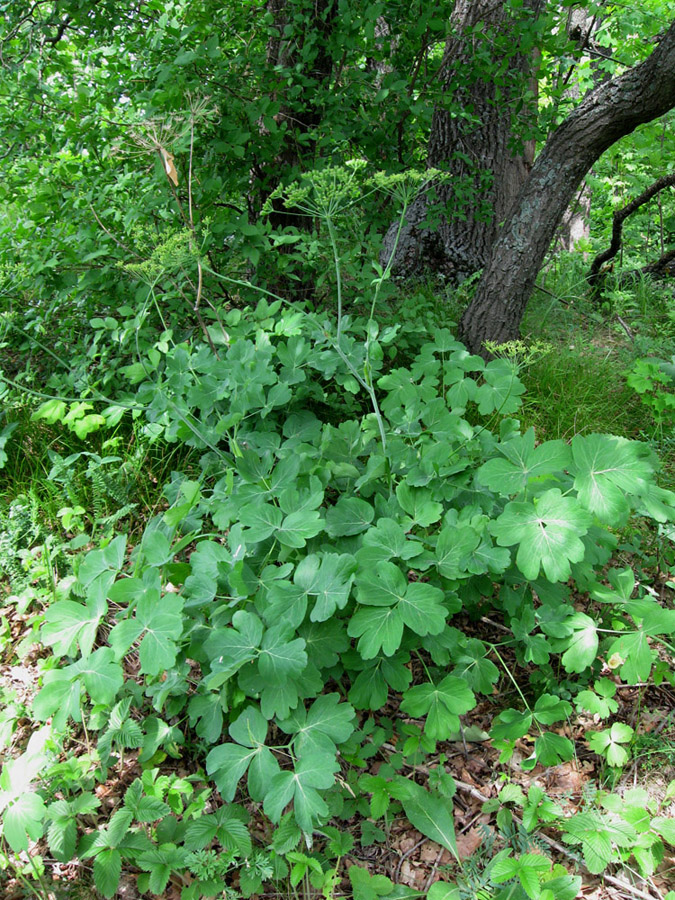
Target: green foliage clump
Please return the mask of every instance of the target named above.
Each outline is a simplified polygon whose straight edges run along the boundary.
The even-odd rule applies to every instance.
[[[172,873],[186,876],[182,900],[194,900],[219,878],[237,878],[241,895],[252,896],[269,880],[306,881],[330,895],[339,881],[339,860],[348,849],[331,823],[363,811],[378,821],[401,811],[415,828],[457,857],[452,808],[455,783],[441,765],[425,787],[399,773],[403,761],[422,758],[462,732],[462,718],[480,702],[491,703],[502,672],[520,695],[516,708],[496,709],[489,734],[504,763],[513,757],[517,741],[531,736],[532,754],[520,764],[527,770],[571,760],[575,745],[560,728],[572,711],[571,699],[612,712],[601,674],[605,662],[626,682],[646,681],[675,628],[674,614],[638,585],[632,571],[611,565],[617,530],[637,515],[669,527],[675,511],[675,496],[657,484],[658,459],[647,445],[598,432],[537,443],[533,427],[523,430],[517,418],[525,390],[519,371],[547,348],[520,343],[493,349],[493,360],[473,355],[444,327],[399,361],[391,352],[400,323],[379,326],[373,314],[390,269],[375,264],[366,316],[352,316],[336,236],[327,228],[338,317],[283,303],[266,290],[255,307],[215,309],[200,332],[178,335],[165,328],[159,341],[135,342],[136,358],[117,367],[119,408],[133,410],[157,440],[193,449],[199,467],[172,475],[162,489],[162,505],[134,536],[97,514],[67,548],[72,573],[51,581],[51,598],[36,623],[42,644],[50,649],[31,708],[42,735],[0,778],[4,838],[15,855],[45,835],[54,857],[91,859],[97,890],[114,897],[124,863],[141,869],[141,885],[162,893]],[[52,785],[54,748],[77,726],[85,733],[96,778],[136,753],[144,774],[127,788],[121,806],[93,831],[79,828],[97,801],[79,770],[64,774],[72,798],[56,797]],[[593,809],[565,833],[594,873],[637,850],[637,831],[611,811]],[[518,883],[531,898],[573,894],[577,882],[521,843],[497,853],[487,874],[490,884]],[[120,503],[131,499],[112,478],[118,459],[85,452],[53,460],[52,479],[70,493],[69,526],[77,521],[75,466],[82,463],[94,490]],[[627,732],[615,722],[588,741],[616,769],[626,761]],[[391,881],[352,868],[349,875],[355,897],[393,894]],[[472,636],[465,621],[496,616],[511,636],[505,646]],[[400,757],[369,776],[358,771],[388,737],[401,740]],[[190,781],[157,774],[158,763],[190,752],[199,768]],[[651,843],[638,863],[647,871],[674,835],[655,815]],[[264,851],[252,844],[249,800],[269,825],[272,837]],[[527,801],[525,823],[557,821],[555,808],[535,795]],[[539,673],[525,692],[504,657],[507,652]],[[378,724],[391,697],[407,719],[401,725]],[[12,774],[21,762],[37,792],[17,793]],[[351,203],[350,173],[335,171],[335,191]],[[72,413],[65,399],[51,399],[37,415]],[[251,291],[252,285],[211,271],[213,277]],[[588,593],[598,608],[578,609],[580,593]],[[315,200],[313,181],[297,202]],[[566,672],[568,688],[560,686],[554,669]],[[313,856],[317,835],[328,849]],[[142,303],[156,301],[154,283]],[[589,835],[602,832],[600,852]],[[214,784],[220,800],[207,806]]]

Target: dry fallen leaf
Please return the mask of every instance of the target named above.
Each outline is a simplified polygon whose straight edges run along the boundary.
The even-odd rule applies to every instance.
[[[178,177],[174,162],[174,157],[160,145],[159,150],[164,166],[165,171],[167,176],[176,187],[178,184]]]
[[[466,832],[457,836],[456,842],[458,855],[461,860],[469,858],[476,850],[483,840],[484,833],[475,828],[471,828]]]

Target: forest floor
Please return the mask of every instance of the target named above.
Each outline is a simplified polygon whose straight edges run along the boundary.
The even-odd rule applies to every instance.
[[[418,764],[408,758],[403,763],[395,737],[382,743],[371,757],[363,762],[360,772],[377,776],[384,766],[392,765],[404,775],[426,781],[435,768],[452,776],[457,789],[453,801],[458,858],[412,827],[403,815],[393,817],[380,829],[360,813],[336,824],[354,837],[354,848],[342,859],[343,875],[336,896],[350,896],[349,867],[356,864],[424,895],[435,881],[457,882],[463,889],[462,897],[492,898],[484,869],[498,851],[509,845],[524,853],[541,853],[583,878],[580,896],[587,900],[660,899],[675,888],[675,852],[668,852],[652,876],[640,877],[634,866],[612,867],[600,876],[589,873],[577,848],[562,843],[559,830],[543,827],[530,834],[524,829],[517,802],[511,804],[511,827],[498,826],[490,804],[507,783],[526,795],[534,785],[542,789],[566,817],[575,817],[600,790],[630,797],[631,790],[645,792],[660,816],[675,817],[675,688],[665,680],[661,682],[619,686],[615,698],[619,706],[614,718],[636,730],[630,760],[621,771],[609,769],[589,748],[585,735],[602,724],[598,716],[574,714],[557,732],[574,741],[575,755],[571,761],[547,767],[538,764],[528,772],[521,764],[532,754],[532,737],[517,740],[514,754],[504,763],[487,733],[500,698],[486,698],[463,719],[463,730],[455,740],[439,742],[434,753]],[[4,759],[20,755],[35,727],[27,712],[38,688],[40,660],[48,653],[35,639],[32,614],[19,615],[13,604],[0,608],[4,637],[0,677],[0,697],[11,698],[18,715],[0,724]],[[84,860],[60,864],[51,859],[47,895],[40,900],[94,900],[99,896],[92,885],[90,867]],[[101,803],[100,814],[107,818],[120,806],[126,789],[143,771],[136,751],[128,751],[120,764],[109,769],[107,780],[94,789]],[[179,760],[167,759],[160,767],[160,774],[188,777],[203,771],[201,761],[184,756]],[[485,617],[473,623],[463,622],[464,631],[478,639],[497,641],[505,627]],[[116,896],[121,900],[140,900],[137,884],[138,869],[123,871]],[[87,749],[87,733],[76,727],[60,758],[64,760],[82,755]],[[252,832],[265,844],[269,825],[259,805],[248,802]],[[25,886],[11,876],[5,880],[3,900],[26,900]],[[170,881],[160,900],[178,900],[186,881],[177,875]],[[297,897],[297,890],[267,886],[262,897]],[[410,720],[390,701],[384,717]],[[49,861],[49,850],[43,839],[30,851]],[[655,575],[655,588],[665,597],[673,592]],[[138,665],[133,653],[127,661],[130,676]]]
[[[660,649],[663,668],[659,683],[617,684],[614,720],[634,730],[626,763],[612,769],[588,746],[588,733],[604,727],[601,717],[574,711],[563,725],[550,729],[574,742],[575,758],[555,766],[523,765],[532,754],[532,738],[520,738],[508,759],[487,735],[495,715],[509,704],[507,679],[462,719],[463,730],[452,740],[438,742],[432,753],[402,754],[399,735],[389,727],[395,720],[416,724],[392,701],[372,719],[390,735],[360,760],[344,760],[342,776],[348,785],[351,771],[374,776],[391,770],[424,781],[431,777],[452,776],[456,790],[453,800],[457,858],[415,828],[398,812],[376,825],[362,809],[335,822],[340,831],[353,835],[353,846],[340,860],[335,896],[352,896],[348,870],[355,864],[424,895],[437,881],[459,884],[461,898],[484,900],[511,895],[497,892],[486,875],[487,864],[506,846],[521,854],[540,853],[583,878],[580,894],[586,900],[634,899],[661,900],[675,888],[675,852],[668,844],[663,858],[652,874],[640,875],[633,859],[622,866],[613,864],[599,876],[588,871],[578,845],[564,842],[564,833],[543,823],[530,832],[523,825],[521,800],[534,788],[540,788],[567,820],[583,812],[602,790],[650,808],[651,814],[675,820],[675,697],[674,660]],[[528,387],[522,418],[524,426],[534,425],[539,440],[602,431],[643,438],[652,421],[636,393],[627,389],[624,375],[634,351],[635,335],[623,324],[580,331],[572,312],[560,309],[558,321],[544,323],[536,307],[528,322],[532,336],[556,336],[557,344],[522,376]],[[36,623],[42,610],[19,611],[6,592],[0,612],[0,759],[8,760],[21,754],[37,725],[28,713],[41,677],[40,661],[50,654],[38,641]],[[41,882],[47,894],[34,892],[42,900],[91,900],[98,896],[92,885],[90,860],[56,863],[44,838],[29,851],[49,864]],[[673,605],[672,572],[661,561],[657,535],[628,535],[617,565],[635,565],[643,588],[668,606]],[[104,819],[120,807],[126,789],[143,771],[136,751],[130,749],[95,790]],[[178,759],[165,758],[158,773],[193,779],[195,793],[208,785],[198,780],[204,762],[186,752]],[[508,629],[486,615],[476,621],[463,620],[462,627],[467,636],[496,645]],[[295,898],[322,895],[305,884],[268,886],[261,896]],[[269,841],[269,824],[259,805],[245,800],[252,819],[250,829],[262,846]],[[60,759],[81,757],[88,748],[87,732],[75,724]],[[123,871],[116,895],[121,900],[138,900],[138,869],[130,868]],[[659,445],[667,481],[674,481],[673,435],[659,433]],[[26,884],[5,870],[3,900],[25,900]],[[178,900],[190,876],[175,874],[160,898]],[[134,653],[126,659],[127,676],[133,680],[138,670]],[[588,610],[589,598],[578,596],[575,606],[580,611]],[[524,679],[537,670],[536,665],[518,669]],[[515,670],[517,663],[505,650],[505,662]],[[495,799],[509,785],[509,799]],[[611,680],[613,673],[607,665],[601,675]],[[227,888],[238,889],[236,872]],[[414,683],[424,680],[421,672],[413,672]],[[90,816],[90,828],[97,826],[97,815]],[[209,802],[216,808],[219,801],[217,793]],[[362,725],[371,714],[360,713]]]

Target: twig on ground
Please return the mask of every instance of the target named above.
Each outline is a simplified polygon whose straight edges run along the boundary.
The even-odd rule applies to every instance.
[[[652,893],[648,893],[634,886],[615,876],[605,873],[600,876],[607,882],[632,897],[642,900],[660,900]],[[538,836],[553,849],[569,859],[573,859],[584,871],[589,872],[583,864],[574,858],[568,849],[544,833],[539,831]],[[472,786],[460,780],[455,778],[455,783],[459,789],[469,794],[476,799],[485,802],[489,799]],[[522,824],[517,815],[513,814],[513,819]]]
[[[422,891],[426,894],[431,886],[433,879],[436,873],[441,860],[444,848],[441,847],[437,855],[436,859],[428,876],[426,880]]]
[[[615,318],[621,326],[631,341],[635,341],[635,336],[627,324],[621,316],[617,314]]]
[[[421,846],[430,839],[426,837],[423,837],[409,849],[402,854],[397,864],[393,881],[399,884],[399,878],[403,862],[408,858]],[[649,899],[653,900],[653,898]]]

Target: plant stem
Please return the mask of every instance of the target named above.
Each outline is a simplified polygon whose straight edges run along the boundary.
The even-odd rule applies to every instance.
[[[339,348],[342,331],[343,319],[342,293],[341,270],[335,230],[331,216],[326,214],[325,219],[331,245],[333,255],[336,278],[337,318],[337,343]]]

